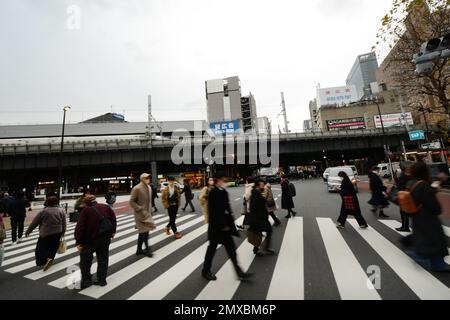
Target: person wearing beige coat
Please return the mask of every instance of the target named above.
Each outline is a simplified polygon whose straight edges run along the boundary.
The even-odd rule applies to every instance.
[[[145,173],[140,176],[140,183],[132,189],[129,203],[133,210],[134,210],[135,226],[139,233],[136,255],[144,255],[150,257],[152,257],[151,249],[148,243],[149,236],[149,232],[156,229],[156,227],[152,215],[152,190],[150,186],[150,175]],[[141,249],[144,244],[145,250]]]

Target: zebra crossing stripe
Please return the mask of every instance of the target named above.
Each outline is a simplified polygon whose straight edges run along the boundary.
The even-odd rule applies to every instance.
[[[39,238],[39,233],[38,228],[36,228],[29,237],[23,239],[23,242],[19,244],[13,245],[12,244],[12,240],[8,238],[7,243],[8,243],[5,247],[5,251],[11,250],[25,246],[30,242],[35,239]],[[126,216],[126,217],[118,219],[117,220],[118,223],[122,221],[128,220],[132,220],[134,216]],[[66,233],[67,233],[74,230],[77,224],[73,224],[66,228]]]
[[[131,246],[109,257],[109,267],[133,255],[136,251],[136,246]],[[67,287],[68,277],[64,276],[50,283],[48,285],[61,289]],[[135,241],[137,237],[133,236],[132,239],[128,238],[116,243],[114,247],[110,246],[110,250],[114,249],[121,246]],[[150,245],[154,245],[162,241],[167,238],[167,234],[159,234],[159,235],[150,239]],[[79,269],[75,273],[71,274],[71,279],[70,283],[73,283],[73,279],[80,281],[81,279],[81,274]],[[178,222],[182,222],[193,217],[190,216],[185,216],[180,218]],[[92,274],[97,268],[97,263],[93,263],[91,267]],[[73,265],[79,262],[79,258]],[[179,228],[182,229],[183,225]],[[155,233],[156,231],[152,232]]]
[[[35,252],[34,251],[19,256],[14,258],[8,259],[7,258],[3,264],[3,266],[5,266],[10,265],[18,262],[24,260],[31,258],[35,256]],[[35,241],[29,245],[31,246],[15,251],[13,251],[12,254],[16,254],[22,252],[33,250],[36,245]],[[118,232],[129,228],[135,225],[134,221],[120,226],[117,230]],[[66,238],[67,243],[66,241],[67,248],[68,247],[75,245],[75,240],[73,240],[67,241],[67,240],[71,239],[75,239],[73,235]],[[66,252],[59,256],[65,256],[73,253],[77,251],[78,250],[74,247],[71,248],[66,250]]]
[[[380,220],[381,224],[382,223],[394,231],[403,236],[406,236],[412,233],[409,232],[400,232],[396,230],[394,230],[402,225],[398,222],[394,220]],[[450,265],[450,256],[448,255],[445,257],[444,258],[445,262]],[[448,248],[449,253],[450,252],[450,248]]]
[[[447,237],[450,237],[450,227],[444,226],[446,225],[442,225],[444,232]]]
[[[209,282],[195,299],[197,300],[231,300],[236,291],[241,283],[240,279],[237,279],[236,272],[230,259],[222,266],[222,267],[217,274],[217,280]],[[237,250],[238,260],[243,271],[247,271],[254,259],[253,246],[248,241],[244,241]]]
[[[450,289],[415,262],[402,251],[372,228],[369,228],[365,230],[360,230],[355,219],[349,219],[348,222],[363,238],[383,259],[397,274],[407,286],[411,288],[418,297],[423,300],[450,300]]]
[[[381,298],[354,255],[334,223],[330,218],[316,218],[322,238],[331,266],[333,273],[340,295],[342,300],[380,300]]]
[[[294,217],[289,220],[286,229],[271,281],[268,292],[267,297],[268,300],[304,300],[304,258],[303,235],[303,218],[299,217],[299,218]]]
[[[64,260],[52,266],[52,268],[45,272],[41,270],[41,269],[25,276],[27,278],[32,280],[36,280],[47,276],[55,273],[59,271],[75,265],[79,262],[79,256],[77,255],[69,259]],[[128,236],[127,237],[118,241],[114,240],[110,246],[110,251],[121,246],[127,244],[136,240],[136,231],[134,228],[126,231],[126,232],[116,235],[116,239],[118,237]],[[156,222],[159,223],[163,223],[169,220],[169,218],[163,218]],[[25,269],[29,269],[29,267]]]
[[[121,285],[136,275],[144,271],[182,247],[204,234],[207,229],[207,225],[203,225],[193,231],[183,236],[184,237],[171,243],[154,252],[154,257],[142,259],[124,268],[108,277],[108,285],[105,287],[90,287],[81,291],[79,293],[94,298],[99,298]],[[202,216],[191,221],[185,225],[185,229],[196,224],[203,222],[204,218]]]
[[[129,298],[129,300],[161,300],[179,285],[179,283],[185,279],[202,264],[208,244],[208,242],[206,242],[186,257],[164,273]],[[243,217],[240,217],[234,222],[239,225],[243,221]],[[221,244],[217,247],[220,248]]]
[[[131,297],[128,300],[160,300],[162,299],[178,286],[181,281],[186,278],[200,266],[204,258],[208,243],[205,243],[198,248],[170,269],[151,282]]]

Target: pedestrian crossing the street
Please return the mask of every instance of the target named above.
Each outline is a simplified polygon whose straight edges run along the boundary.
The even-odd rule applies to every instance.
[[[2,270],[33,282],[37,286],[45,286],[74,298],[113,299],[146,300],[175,299],[181,288],[192,288],[187,292],[183,292],[183,300],[187,297],[193,300],[234,300],[242,290],[256,290],[268,300],[308,300],[311,286],[322,285],[320,289],[326,292],[331,287],[338,288],[336,299],[349,300],[378,300],[386,298],[384,293],[373,278],[355,248],[355,242],[373,250],[374,255],[388,265],[390,269],[382,268],[379,276],[383,278],[383,272],[393,272],[402,286],[419,299],[429,299],[450,300],[450,279],[426,270],[415,262],[400,249],[399,245],[392,241],[394,235],[401,237],[407,235],[394,230],[400,224],[393,220],[383,220],[366,229],[360,229],[355,220],[349,219],[346,229],[338,230],[332,218],[294,217],[273,230],[279,238],[274,247],[276,254],[272,262],[265,265],[268,257],[256,257],[253,253],[253,248],[243,233],[235,240],[239,263],[244,271],[254,273],[252,279],[242,282],[237,279],[233,266],[223,247],[219,247],[213,265],[213,272],[218,277],[217,281],[208,282],[201,277],[201,269],[208,244],[207,235],[207,226],[203,221],[203,216],[194,214],[183,214],[178,217],[177,224],[184,236],[178,241],[162,232],[162,228],[168,221],[167,214],[158,214],[153,217],[158,228],[150,233],[150,242],[154,254],[153,258],[135,256],[137,233],[134,227],[134,215],[125,214],[118,217],[117,232],[110,246],[108,283],[106,287],[94,286],[81,290],[75,290],[81,276],[78,268],[79,256],[75,247],[74,232],[75,224],[69,223],[66,231],[67,251],[63,254],[57,255],[53,266],[46,272],[35,266],[34,251],[38,236],[37,229],[21,243],[13,245],[10,240],[5,241],[5,257]],[[329,287],[308,277],[310,268],[317,268],[317,262],[323,268],[328,268],[332,278]],[[304,248],[319,245],[316,252],[325,252],[311,264]],[[308,241],[305,236],[312,223],[317,229],[317,241]],[[263,265],[268,276],[261,278],[252,270],[260,270]],[[94,275],[97,267],[95,262],[90,270]],[[242,215],[235,222],[239,226],[243,221]]]

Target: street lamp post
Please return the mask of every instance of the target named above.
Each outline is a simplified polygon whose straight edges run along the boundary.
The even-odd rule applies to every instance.
[[[418,111],[423,113],[424,120],[426,128],[426,137],[427,143],[429,140],[429,134],[430,132],[427,117],[425,112],[432,113],[433,110],[430,108],[425,108],[420,102],[420,109],[419,107]]]
[[[71,109],[70,106],[65,106],[63,109],[63,119],[62,128],[61,141],[59,158],[58,163],[58,180],[57,187],[58,185],[57,195],[59,199],[61,195],[62,181],[62,160],[64,145],[65,126],[66,112]]]

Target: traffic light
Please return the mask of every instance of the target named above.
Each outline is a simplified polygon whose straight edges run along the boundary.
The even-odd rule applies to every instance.
[[[421,48],[419,53],[414,54],[413,61],[416,65],[416,73],[420,75],[432,73],[434,66],[433,61],[440,59],[448,59],[450,56],[450,33],[442,37],[432,39],[422,44]]]

